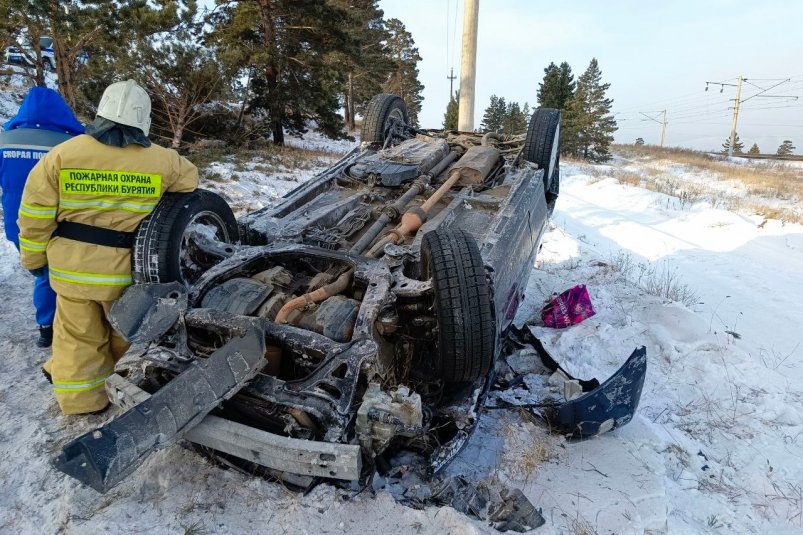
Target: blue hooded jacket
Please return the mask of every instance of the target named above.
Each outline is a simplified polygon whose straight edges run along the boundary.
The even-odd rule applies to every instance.
[[[16,222],[23,191],[29,172],[42,157],[54,146],[74,136],[84,132],[84,128],[74,115],[62,97],[54,90],[42,87],[33,87],[24,100],[16,116],[3,125],[5,130],[0,135],[0,187],[2,187],[2,199],[5,233],[8,239],[18,245],[19,230]]]

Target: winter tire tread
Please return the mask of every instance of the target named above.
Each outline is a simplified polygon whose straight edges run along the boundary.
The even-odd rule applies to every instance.
[[[361,136],[362,141],[372,143],[376,142],[380,143],[384,142],[384,126],[388,117],[395,107],[401,109],[405,122],[409,121],[406,105],[403,100],[399,96],[385,93],[381,93],[374,96],[368,103],[362,127]]]
[[[440,378],[447,382],[457,382],[472,381],[487,374],[493,363],[496,333],[490,288],[478,246],[472,236],[462,229],[435,229],[423,237],[422,254],[426,274],[431,275],[434,292],[434,302],[438,326],[436,367]]]

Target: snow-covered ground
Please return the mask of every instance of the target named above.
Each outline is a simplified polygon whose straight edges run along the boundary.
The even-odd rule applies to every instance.
[[[587,284],[599,314],[565,332],[541,328],[536,332],[576,375],[607,377],[637,345],[646,345],[649,358],[648,375],[637,418],[625,428],[591,441],[555,448],[559,455],[534,473],[526,487],[529,495],[556,519],[564,515],[600,533],[654,532],[800,533],[803,528],[803,325],[798,312],[803,266],[803,228],[716,209],[702,203],[684,207],[667,196],[585,174],[586,166],[564,166],[565,180],[554,219],[555,228],[547,235],[537,268],[530,277],[530,308],[522,316],[532,316],[543,297],[577,283]],[[646,293],[641,286],[662,294],[656,281],[697,295],[690,309]]]
[[[244,160],[242,154],[226,156],[220,161],[213,162],[207,167],[201,170],[201,187],[214,191],[222,195],[230,204],[238,217],[277,202],[283,196],[331,165],[358,145],[356,141],[342,140],[331,140],[314,131],[310,131],[301,138],[291,137],[285,138],[287,147],[279,149],[274,148]],[[266,175],[270,176],[271,180],[265,180]]]
[[[649,359],[648,376],[637,417],[624,428],[589,441],[571,443],[511,410],[484,413],[479,431],[453,470],[468,470],[479,446],[496,451],[490,475],[522,489],[548,520],[538,533],[802,533],[803,521],[803,323],[798,308],[803,289],[803,227],[715,208],[705,202],[683,203],[667,195],[625,185],[605,175],[622,165],[639,166],[619,159],[611,166],[564,165],[562,194],[527,287],[527,297],[517,320],[535,323],[543,300],[579,282],[588,285],[597,315],[567,330],[534,329],[550,350],[575,376],[604,378],[614,372],[636,346],[646,345]],[[0,533],[375,533],[487,533],[493,530],[448,508],[415,510],[396,504],[388,493],[349,495],[323,484],[304,497],[277,484],[214,466],[206,459],[177,445],[151,456],[139,471],[104,496],[55,471],[49,464],[65,442],[117,414],[115,408],[100,416],[61,417],[39,369],[48,352],[34,348],[35,332],[30,295],[32,278],[19,267],[15,248],[4,241],[0,245],[0,288],[6,305],[0,309],[0,477]],[[223,191],[242,211],[268,205],[350,149],[323,144],[312,157],[293,164],[271,160],[221,161],[205,171],[204,185]],[[689,307],[670,301],[661,294],[686,299]]]

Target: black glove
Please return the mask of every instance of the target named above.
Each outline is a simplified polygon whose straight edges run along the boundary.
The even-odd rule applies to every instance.
[[[42,267],[31,269],[28,271],[36,278],[44,276],[46,273],[46,267],[48,266],[42,266]]]

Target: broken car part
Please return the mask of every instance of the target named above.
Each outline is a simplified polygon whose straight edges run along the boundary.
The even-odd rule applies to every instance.
[[[264,366],[265,345],[263,331],[252,327],[241,337],[233,339],[207,359],[193,362],[188,368],[155,394],[117,418],[95,430],[87,433],[68,443],[54,462],[56,468],[100,492],[107,491],[135,469],[150,453],[172,443],[197,424],[213,409],[223,401],[233,395]]]
[[[598,435],[622,426],[632,419],[637,409],[646,376],[647,359],[645,347],[637,348],[617,371],[601,384],[597,379],[587,380],[576,379],[563,369],[547,351],[539,339],[525,326],[522,330],[512,326],[507,341],[507,354],[529,347],[534,349],[545,369],[553,374],[548,381],[558,387],[557,396],[545,395],[547,389],[541,388],[528,397],[500,396],[489,403],[490,408],[519,407],[539,409],[536,413],[545,417],[552,426],[573,438],[580,439]],[[527,381],[516,381],[528,390]],[[529,374],[516,374],[517,379],[526,378]],[[502,390],[515,386],[509,383],[501,386]]]
[[[360,446],[321,442],[284,437],[208,414],[200,423],[185,433],[183,439],[273,469],[302,475],[345,480],[358,480],[361,470]],[[149,394],[115,374],[106,379],[106,387],[110,400],[121,408],[130,409],[150,398]]]

